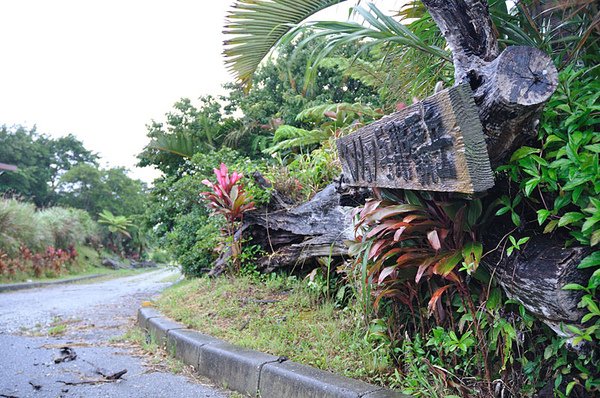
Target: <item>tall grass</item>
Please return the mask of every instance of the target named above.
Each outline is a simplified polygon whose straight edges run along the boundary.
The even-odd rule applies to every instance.
[[[53,246],[57,248],[67,249],[70,245],[78,245],[84,243],[86,239],[95,236],[98,232],[98,226],[91,218],[88,213],[82,210],[58,207],[52,207],[40,211],[35,214],[40,226],[40,235],[45,235],[45,246]]]
[[[21,202],[15,199],[0,199],[0,251],[4,252],[11,256],[16,255],[21,247],[25,247],[34,252],[40,252],[51,246],[55,248],[67,249],[69,246],[83,243],[86,239],[94,237],[98,232],[98,226],[91,218],[87,212],[81,210],[56,207],[49,208],[37,211],[33,204]]]
[[[20,202],[14,199],[2,199],[0,202],[0,250],[10,255],[15,255],[18,251],[20,246],[24,245],[34,250],[39,248],[41,235],[39,228],[36,221],[36,215],[35,206],[32,204]]]

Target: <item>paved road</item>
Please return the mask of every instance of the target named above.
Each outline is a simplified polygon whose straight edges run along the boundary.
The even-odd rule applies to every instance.
[[[122,336],[133,324],[136,310],[142,301],[150,299],[171,283],[176,271],[163,269],[134,276],[93,283],[57,286],[10,293],[0,293],[0,398],[13,397],[65,397],[140,397],[229,397],[230,393],[218,389],[186,376],[171,374],[164,362],[155,363],[133,345],[115,341],[116,337]],[[77,355],[76,359],[55,364],[55,359],[61,357],[61,346],[69,346]],[[47,334],[51,328],[61,323],[66,325],[65,333],[59,337],[52,337]],[[117,381],[106,382],[100,374],[110,375],[127,368],[127,373]]]

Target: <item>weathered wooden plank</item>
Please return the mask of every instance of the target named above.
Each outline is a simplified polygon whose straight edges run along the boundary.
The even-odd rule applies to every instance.
[[[472,92],[468,84],[463,84],[442,91],[401,111],[394,113],[337,140],[337,147],[343,170],[344,182],[356,186],[396,188],[435,191],[470,193],[485,191],[493,186],[494,182],[478,112],[472,97]]]

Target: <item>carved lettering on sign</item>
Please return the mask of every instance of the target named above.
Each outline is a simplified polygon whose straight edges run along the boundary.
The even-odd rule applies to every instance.
[[[469,87],[462,85],[441,92],[420,102],[373,123],[347,136],[336,140],[345,178],[350,185],[473,193],[493,187],[493,177],[487,156],[483,133]]]

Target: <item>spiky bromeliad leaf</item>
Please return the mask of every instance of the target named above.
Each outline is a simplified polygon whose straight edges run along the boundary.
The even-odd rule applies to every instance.
[[[266,55],[270,52],[281,38],[285,34],[296,25],[322,9],[340,3],[346,0],[237,0],[227,17],[223,33],[231,38],[224,42],[225,48],[224,53],[228,67],[240,81],[249,86],[252,75]]]

